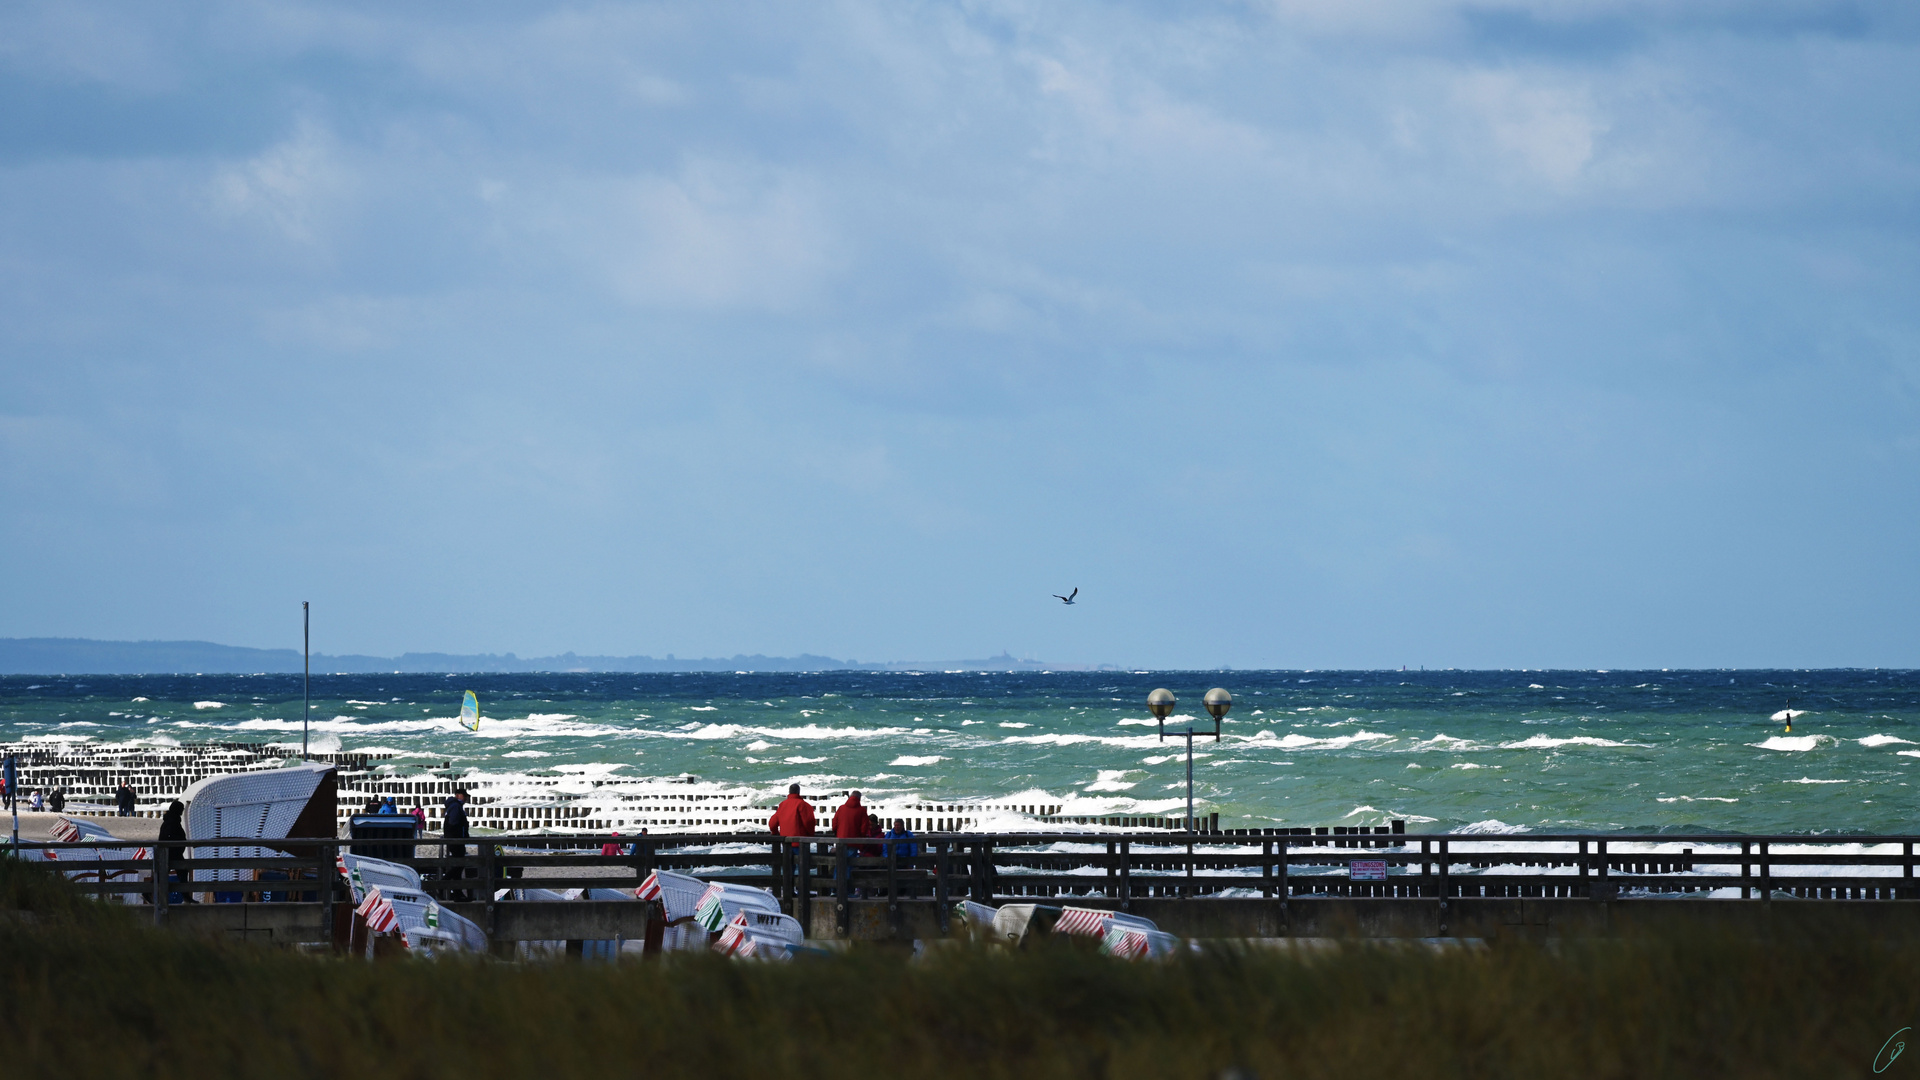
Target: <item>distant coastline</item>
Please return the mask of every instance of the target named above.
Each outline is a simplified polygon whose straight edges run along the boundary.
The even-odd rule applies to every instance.
[[[470,655],[409,652],[396,657],[312,654],[314,673],[532,673],[536,672],[889,671],[919,670],[1062,671],[1120,670],[1112,665],[1057,664],[1003,655],[976,660],[863,662],[808,654],[791,657],[772,657],[758,654],[716,658],[690,658],[638,656],[583,656],[570,652],[556,656],[521,658],[512,653]],[[297,673],[302,670],[302,656],[297,650],[248,648],[201,641],[107,641],[73,638],[0,638],[0,675],[203,674]]]

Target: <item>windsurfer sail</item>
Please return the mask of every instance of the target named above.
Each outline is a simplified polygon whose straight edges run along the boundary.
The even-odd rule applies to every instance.
[[[479,708],[476,694],[470,690],[464,691],[460,712],[459,723],[468,730],[477,732],[480,722]]]

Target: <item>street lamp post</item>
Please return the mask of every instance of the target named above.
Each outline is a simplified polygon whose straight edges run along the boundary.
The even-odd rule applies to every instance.
[[[1172,732],[1177,737],[1184,737],[1186,741],[1187,759],[1186,765],[1187,799],[1186,830],[1190,833],[1195,831],[1193,783],[1193,741],[1196,734],[1203,737],[1209,734],[1218,742],[1221,735],[1221,721],[1232,705],[1231,694],[1223,688],[1216,687],[1208,691],[1203,698],[1203,704],[1215,721],[1213,732],[1196,732],[1191,724],[1183,731]],[[1151,692],[1148,697],[1148,707],[1159,723],[1159,735],[1162,740],[1166,739],[1165,721],[1177,703],[1176,697],[1168,689],[1160,688]]]
[[[310,760],[309,750],[310,706],[310,625],[309,602],[303,601],[302,605],[303,613],[303,728],[302,757],[303,761]]]

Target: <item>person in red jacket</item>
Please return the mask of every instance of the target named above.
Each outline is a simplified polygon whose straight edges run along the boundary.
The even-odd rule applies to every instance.
[[[816,834],[816,820],[813,808],[800,794],[800,784],[790,784],[789,794],[777,808],[769,821],[770,830],[777,835],[792,837],[812,836]]]
[[[833,819],[834,836],[844,838],[863,838],[871,835],[871,817],[861,801],[861,793],[853,790],[842,805],[836,809]],[[847,853],[849,860],[853,857],[865,854],[864,845],[847,845]],[[836,871],[836,882],[840,881],[846,876]],[[845,864],[847,873],[851,873],[851,861]],[[855,889],[853,895],[860,896],[862,891]]]
[[[833,819],[834,836],[845,838],[849,837],[856,838],[872,835],[869,831],[870,816],[861,801],[861,792],[853,791],[842,805],[836,809]]]

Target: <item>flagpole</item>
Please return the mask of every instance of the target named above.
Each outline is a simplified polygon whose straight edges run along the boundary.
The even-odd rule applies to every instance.
[[[309,760],[309,739],[308,730],[310,722],[310,625],[309,602],[303,601],[302,605],[303,613],[303,731],[302,760]]]

